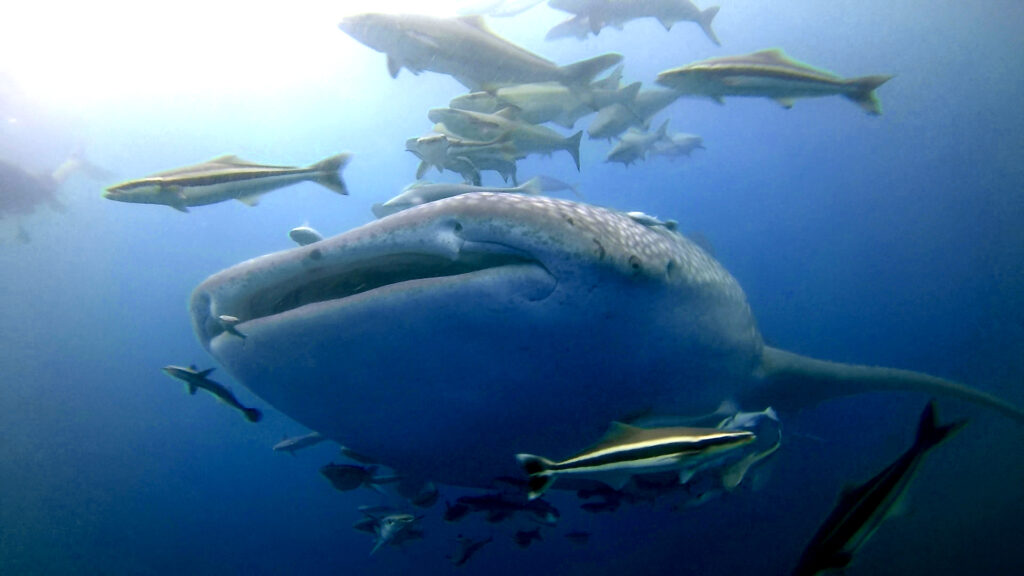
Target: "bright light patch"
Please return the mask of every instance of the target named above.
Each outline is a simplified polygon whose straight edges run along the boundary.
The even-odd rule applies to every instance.
[[[300,82],[343,64],[356,45],[336,27],[345,14],[364,12],[423,12],[425,4],[433,15],[454,15],[456,1],[430,2],[384,0],[368,1],[303,1],[292,3],[268,3],[231,1],[123,2],[98,0],[93,2],[16,3],[0,21],[0,74],[6,74],[23,96],[33,101],[73,108],[92,103],[156,96],[169,97],[256,90],[267,91],[286,83]]]

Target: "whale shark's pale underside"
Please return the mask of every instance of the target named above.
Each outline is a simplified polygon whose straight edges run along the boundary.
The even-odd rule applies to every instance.
[[[306,426],[393,467],[408,476],[461,485],[484,485],[496,476],[516,473],[515,453],[570,455],[598,439],[611,422],[641,415],[689,415],[710,412],[725,398],[750,408],[807,406],[826,398],[874,390],[901,389],[956,396],[1024,421],[1024,412],[982,391],[919,373],[814,360],[765,346],[740,285],[714,258],[681,235],[660,226],[648,227],[616,211],[562,200],[506,194],[473,193],[418,206],[314,244],[256,258],[216,274],[197,287],[190,301],[194,327],[202,344],[240,382],[282,412]],[[226,331],[218,316],[237,316],[244,339]]]

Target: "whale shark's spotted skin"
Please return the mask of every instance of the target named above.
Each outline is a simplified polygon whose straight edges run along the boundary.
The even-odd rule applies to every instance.
[[[665,227],[645,225],[620,212],[565,200],[500,193],[471,193],[414,207],[314,244],[257,258],[216,274],[195,289],[191,303],[194,327],[201,342],[229,373],[270,404],[307,427],[393,467],[405,476],[463,485],[486,485],[496,476],[517,474],[513,455],[523,452],[563,457],[591,444],[612,421],[644,416],[705,414],[725,399],[759,399],[748,408],[804,406],[824,398],[879,389],[909,389],[958,396],[1024,421],[1024,413],[998,399],[955,383],[908,371],[816,361],[764,346],[742,289],[727,271],[700,247]],[[237,316],[245,340],[226,333],[218,316]]]

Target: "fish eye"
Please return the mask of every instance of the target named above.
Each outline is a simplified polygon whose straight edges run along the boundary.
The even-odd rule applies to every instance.
[[[460,232],[463,230],[463,226],[460,222],[456,221],[453,226],[454,231],[456,232]]]

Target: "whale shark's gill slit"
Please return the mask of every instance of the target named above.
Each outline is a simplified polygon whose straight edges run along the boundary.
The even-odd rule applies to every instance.
[[[283,313],[310,304],[339,300],[383,287],[423,279],[456,276],[498,267],[527,264],[538,265],[537,261],[519,254],[463,251],[454,259],[444,256],[408,253],[392,254],[332,272],[327,268],[321,268],[305,278],[293,278],[282,284],[268,286],[251,296],[248,307],[249,319],[265,317]]]

